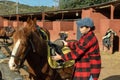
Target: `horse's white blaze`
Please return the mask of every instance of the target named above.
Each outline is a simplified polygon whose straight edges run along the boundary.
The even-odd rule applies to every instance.
[[[20,45],[20,40],[19,38],[17,42],[16,42],[11,54],[11,55],[15,56]],[[15,57],[10,57],[9,64],[9,68],[12,70],[14,70],[15,66],[14,67],[15,63],[14,61]]]

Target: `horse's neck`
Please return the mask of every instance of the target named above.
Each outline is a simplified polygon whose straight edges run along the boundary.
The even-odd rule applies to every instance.
[[[44,76],[46,75],[44,74],[48,74],[46,72],[49,68],[48,62],[47,59],[47,50],[48,52],[47,47],[47,42],[43,39],[42,39],[41,35],[37,35],[39,34],[33,31],[31,35],[32,38],[31,38],[34,49],[35,47],[35,52],[32,51],[32,48],[27,58],[27,62],[28,62],[30,67],[31,67],[32,70],[31,71],[32,74],[36,73],[37,74],[41,74],[39,76],[45,77]]]
[[[43,39],[42,39],[41,35],[38,34],[40,33],[34,32],[33,31],[34,36],[33,34],[33,44],[36,50],[36,54],[37,53],[41,55],[47,56],[47,42]]]

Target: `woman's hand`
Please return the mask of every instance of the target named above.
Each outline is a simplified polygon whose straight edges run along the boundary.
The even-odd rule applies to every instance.
[[[55,56],[51,56],[53,60],[58,61],[56,60],[61,60],[62,59],[60,55],[58,53],[54,53],[57,54]]]
[[[62,41],[65,47],[66,45],[67,47],[67,42],[63,40]]]

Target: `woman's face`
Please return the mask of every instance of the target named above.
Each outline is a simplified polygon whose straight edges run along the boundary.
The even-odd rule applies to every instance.
[[[90,27],[87,27],[83,26],[81,27],[80,28],[80,32],[83,34],[85,34],[89,32],[90,31]]]

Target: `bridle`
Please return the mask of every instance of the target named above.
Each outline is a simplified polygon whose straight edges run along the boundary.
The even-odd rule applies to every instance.
[[[32,49],[33,52],[35,52],[35,48],[33,43],[31,39],[32,39],[31,36],[28,38],[28,44],[30,44],[30,46],[28,46],[24,53],[24,56],[21,58],[17,56],[13,55],[10,56],[13,57],[20,61],[20,62],[17,66],[18,71],[19,69],[24,67],[24,65],[23,64],[26,58],[26,57],[31,49]]]
[[[23,58],[17,57],[19,56],[11,55],[11,57],[13,57],[19,60],[20,62],[17,66],[17,68],[18,70],[23,67],[25,66],[23,64],[25,60],[27,55],[29,52],[31,48],[32,47],[28,47],[25,52],[25,56],[24,54]]]

